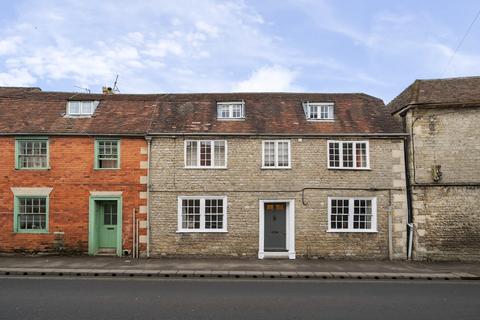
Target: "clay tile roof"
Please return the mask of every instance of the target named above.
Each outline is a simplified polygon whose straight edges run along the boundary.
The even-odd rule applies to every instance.
[[[345,94],[314,93],[235,93],[183,94],[148,94],[144,95],[122,94],[109,95],[97,94],[53,92],[17,88],[12,90],[0,88],[0,134],[56,134],[121,135],[218,133],[235,134],[402,134],[402,127],[390,114],[382,100],[368,95],[359,93]],[[307,121],[302,105],[302,101],[319,102],[334,102],[335,121],[329,122]],[[246,117],[240,121],[223,121],[217,119],[217,102],[244,100]],[[93,116],[86,118],[74,118],[65,116],[67,100],[94,100],[100,102]]]
[[[386,106],[394,113],[412,104],[439,104],[480,103],[480,77],[461,77],[457,78],[417,80],[408,87]]]
[[[228,133],[251,134],[339,134],[402,133],[401,127],[388,112],[382,100],[365,94],[280,93],[225,93],[221,94],[171,94],[159,99],[158,110],[152,122],[149,133],[183,133],[187,134],[196,133]],[[329,122],[307,121],[302,105],[302,101],[319,102],[334,102],[335,121]],[[228,101],[241,101],[245,101],[245,119],[238,121],[217,120],[217,102]]]
[[[0,133],[7,134],[90,134],[94,135],[109,134],[144,135],[147,130],[155,106],[156,95],[117,95],[85,94],[58,92],[36,92],[21,90],[12,91],[0,90]],[[91,100],[100,101],[92,117],[82,118],[65,117],[67,100]]]

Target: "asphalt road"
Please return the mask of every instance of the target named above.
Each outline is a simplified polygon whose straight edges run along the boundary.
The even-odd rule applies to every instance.
[[[0,319],[215,319],[229,320],[238,319],[403,319],[480,319],[480,282],[462,281],[364,281],[271,280],[169,279],[161,280],[145,279],[0,278]]]

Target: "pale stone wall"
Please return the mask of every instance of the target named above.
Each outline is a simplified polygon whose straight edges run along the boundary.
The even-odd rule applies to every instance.
[[[388,259],[388,215],[392,214],[393,242],[393,258],[404,259],[406,255],[406,220],[407,216],[403,154],[403,140],[398,138],[386,139],[369,139],[371,170],[327,170],[327,139],[313,138],[291,139],[292,168],[284,170],[261,169],[262,149],[262,139],[253,137],[235,138],[226,138],[228,145],[228,169],[184,169],[184,138],[159,138],[152,140],[151,197],[151,245],[152,255],[188,255],[257,256],[259,236],[259,200],[295,199],[295,243],[297,256],[306,256],[322,258],[337,258]],[[220,195],[228,197],[228,233],[177,233],[177,196],[196,196]],[[327,233],[327,200],[328,196],[377,196],[377,233]],[[302,188],[327,188],[322,190],[305,189],[304,199],[306,204],[302,202]],[[365,190],[338,190],[338,188],[357,188]],[[366,190],[373,188],[382,190]]]
[[[412,179],[415,179],[414,183],[434,183],[432,176],[432,165],[440,165],[443,176],[440,183],[467,183],[480,182],[480,107],[474,108],[444,108],[420,108],[409,112],[407,130],[411,132],[411,125],[414,121],[411,148],[415,148],[415,154],[411,154],[412,158],[411,165],[415,164],[415,170],[412,169]]]
[[[409,111],[406,116],[407,131],[411,134],[413,122],[413,134],[409,152],[410,172],[412,187],[412,206],[414,225],[414,235],[413,258],[417,260],[447,260],[480,261],[480,131],[479,127],[480,119],[480,108],[461,108],[457,107],[443,108],[422,108]],[[442,179],[434,183],[432,172],[432,165],[441,165]]]

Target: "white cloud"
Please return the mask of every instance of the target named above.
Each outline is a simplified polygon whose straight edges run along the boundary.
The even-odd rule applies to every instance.
[[[440,65],[444,69],[439,70],[442,74],[442,76],[466,76],[474,74],[480,74],[480,55],[459,52],[455,53],[453,49],[448,46],[438,42],[424,43],[423,45],[429,56],[428,64],[431,69],[436,68]]]
[[[19,44],[21,44],[22,40],[22,38],[18,36],[11,36],[13,37],[9,37],[2,40],[0,40],[0,56],[3,55],[12,54],[16,52]]]
[[[227,1],[209,0],[194,2],[187,0],[166,1],[156,0],[140,4],[121,0],[121,5],[110,1],[99,2],[92,0],[79,1],[67,0],[60,5],[54,0],[41,1],[26,0],[18,4],[16,20],[8,21],[8,28],[0,29],[0,52],[4,58],[0,63],[0,71],[4,79],[11,79],[21,70],[25,70],[33,78],[23,77],[26,82],[37,81],[43,83],[78,83],[98,90],[103,85],[113,80],[116,74],[120,74],[120,85],[123,90],[137,90],[141,88],[163,88],[190,91],[219,91],[229,87],[233,81],[231,72],[223,73],[219,70],[238,70],[261,58],[262,63],[274,64],[281,60],[282,51],[260,28],[264,22],[262,17],[242,0],[231,0]],[[180,73],[175,70],[190,70],[191,74]],[[20,42],[20,34],[25,41]],[[145,79],[139,84],[139,78]]]
[[[0,73],[0,86],[29,86],[35,83],[36,79],[25,69],[18,69],[14,68],[16,69],[12,69],[7,73]]]
[[[182,45],[178,42],[173,40],[166,39],[160,40],[156,43],[147,44],[147,49],[142,52],[148,55],[154,57],[158,57],[162,58],[170,54],[174,55],[179,56],[183,54],[183,50]]]
[[[242,92],[268,92],[291,91],[298,90],[298,88],[293,84],[297,74],[296,72],[280,66],[266,66],[255,71],[247,80],[236,83],[233,87],[233,91]]]

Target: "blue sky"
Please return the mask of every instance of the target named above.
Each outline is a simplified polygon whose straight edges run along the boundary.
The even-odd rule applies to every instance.
[[[99,92],[104,84],[112,85],[116,75],[120,74],[118,88],[125,93],[174,92],[289,91],[328,92],[365,92],[389,101],[415,79],[480,75],[480,18],[449,65],[450,57],[480,7],[478,0],[436,1],[402,1],[252,0],[224,1],[204,0],[146,1],[40,0],[0,0],[0,86],[40,86],[43,90],[66,91],[80,91],[76,86]]]

